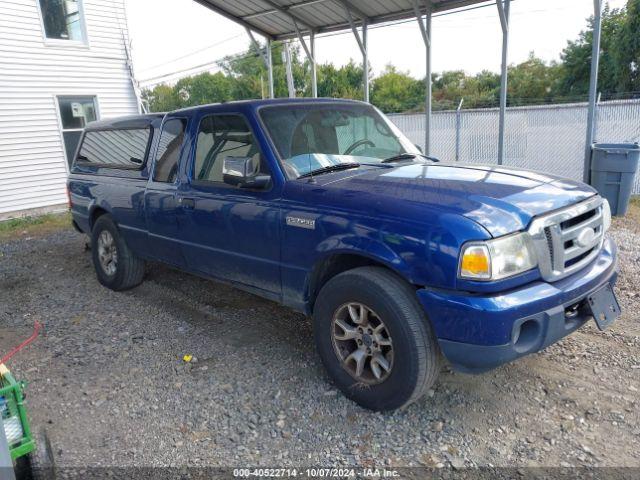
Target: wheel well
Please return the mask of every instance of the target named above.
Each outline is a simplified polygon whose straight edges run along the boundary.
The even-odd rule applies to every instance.
[[[95,207],[92,212],[90,218],[90,223],[89,227],[92,229],[95,223],[99,217],[103,215],[108,213],[106,210],[100,207]]]
[[[339,274],[352,269],[365,266],[379,266],[395,273],[395,272],[384,264],[380,262],[364,256],[355,254],[336,254],[328,257],[314,267],[310,280],[308,288],[308,300],[309,312],[313,311],[315,300],[322,287],[332,278]]]

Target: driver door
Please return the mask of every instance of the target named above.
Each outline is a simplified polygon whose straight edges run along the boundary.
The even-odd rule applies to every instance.
[[[190,269],[206,275],[257,289],[263,294],[277,298],[280,294],[280,248],[279,209],[275,202],[277,196],[272,186],[262,189],[240,188],[224,183],[222,165],[225,157],[254,157],[259,174],[271,175],[256,139],[244,116],[233,113],[220,113],[201,117],[197,128],[196,143],[188,174],[188,184],[179,194],[178,202],[182,210],[184,228],[182,233],[185,258]]]

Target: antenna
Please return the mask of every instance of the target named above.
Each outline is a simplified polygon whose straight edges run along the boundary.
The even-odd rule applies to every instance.
[[[309,169],[309,173],[311,174],[309,178],[308,183],[314,184],[317,183],[312,173],[311,158],[311,153],[308,151],[307,153]]]

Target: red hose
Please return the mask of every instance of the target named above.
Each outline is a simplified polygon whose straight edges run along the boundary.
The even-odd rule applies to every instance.
[[[36,339],[42,327],[41,323],[36,320],[34,324],[34,328],[33,332],[29,338],[28,338],[19,345],[13,348],[10,352],[0,359],[0,364],[4,364],[17,353],[25,347]]]

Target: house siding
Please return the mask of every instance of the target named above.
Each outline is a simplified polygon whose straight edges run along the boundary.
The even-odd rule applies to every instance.
[[[62,45],[45,39],[37,0],[3,0],[0,12],[0,219],[22,214],[29,210],[62,205],[67,202],[65,186],[68,170],[57,104],[57,96],[95,96],[99,119],[138,113],[137,101],[129,76],[124,39],[128,40],[124,0],[82,0],[86,35],[86,45]]]

